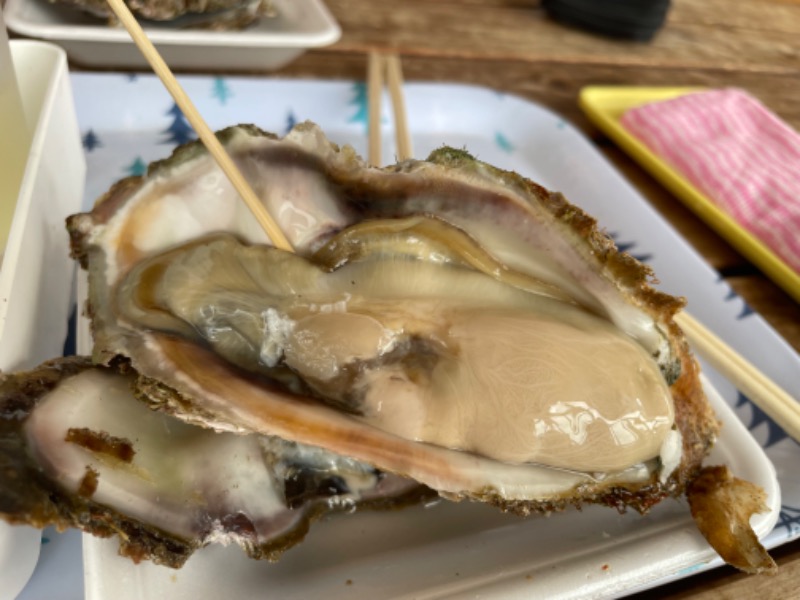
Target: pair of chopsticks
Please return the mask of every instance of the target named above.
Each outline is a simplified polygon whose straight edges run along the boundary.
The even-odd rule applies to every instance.
[[[686,312],[676,315],[676,320],[697,352],[702,356],[796,440],[800,443],[800,404],[753,365],[692,317]],[[292,252],[291,244],[251,188],[210,129],[122,0],[106,0],[115,13],[202,141],[269,237],[275,247]],[[403,160],[410,158],[412,154],[402,89],[403,76],[399,58],[395,55],[370,53],[368,67],[369,137],[369,162],[376,166],[380,165],[381,114],[380,103],[385,73],[394,109],[395,126],[398,148],[398,159]]]

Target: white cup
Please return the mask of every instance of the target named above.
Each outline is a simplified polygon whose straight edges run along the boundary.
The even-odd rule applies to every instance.
[[[41,547],[41,531],[28,526],[12,526],[0,521],[0,600],[13,600],[23,589],[31,577],[38,560]]]
[[[11,54],[8,36],[0,7],[0,254],[4,251],[28,158],[31,139],[31,131],[22,104]],[[41,531],[25,526],[10,526],[0,521],[0,600],[13,599],[18,595],[30,578],[38,559],[41,545]]]

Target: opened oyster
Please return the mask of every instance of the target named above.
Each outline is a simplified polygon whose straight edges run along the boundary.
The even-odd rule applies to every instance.
[[[170,159],[151,165],[147,175],[119,181],[90,212],[68,219],[74,253],[89,273],[88,310],[95,340],[93,366],[80,359],[53,362],[32,373],[0,377],[0,516],[13,522],[75,526],[102,535],[120,533],[122,553],[178,566],[193,549],[211,541],[237,540],[254,557],[273,557],[300,538],[316,514],[356,505],[394,506],[435,491],[448,499],[478,499],[524,515],[592,502],[645,511],[665,497],[686,492],[698,527],[726,561],[752,573],[776,569],[749,526],[750,515],[763,509],[764,491],[703,462],[719,427],[704,396],[695,363],[673,318],[683,302],[649,287],[649,270],[616,248],[588,216],[559,195],[446,147],[424,161],[408,161],[386,169],[367,168],[351,149],[333,146],[312,124],[302,124],[282,140],[249,126],[232,127],[218,135],[297,251],[293,254],[275,249],[199,143],[180,147]],[[186,422],[226,433],[182,425],[131,400],[133,396]]]
[[[701,390],[696,365],[671,317],[683,303],[648,287],[648,269],[616,249],[591,218],[562,198],[516,175],[493,168],[460,151],[444,148],[425,161],[408,161],[384,170],[367,168],[351,149],[335,147],[311,124],[302,124],[281,141],[252,127],[234,127],[219,134],[229,152],[293,244],[295,255],[274,248],[199,143],[180,148],[169,160],[152,165],[146,177],[126,179],[114,186],[91,212],[69,219],[74,253],[89,272],[89,305],[98,363],[125,356],[140,374],[136,385],[141,398],[190,422],[227,431],[268,435],[329,450],[425,484],[447,497],[484,500],[522,514],[559,509],[572,503],[595,502],[644,511],[667,495],[679,494],[696,473],[717,432],[717,424]]]
[[[12,522],[42,526],[76,527],[100,536],[120,535],[120,552],[136,561],[144,559],[179,568],[194,550],[212,542],[237,542],[254,558],[274,559],[304,537],[312,520],[325,513],[364,507],[389,508],[417,500],[431,493],[412,481],[376,471],[373,467],[327,452],[270,437],[221,434],[185,424],[172,417],[149,410],[134,398],[131,387],[135,375],[122,363],[110,368],[93,366],[88,358],[70,358],[50,362],[30,372],[0,377],[0,515]]]

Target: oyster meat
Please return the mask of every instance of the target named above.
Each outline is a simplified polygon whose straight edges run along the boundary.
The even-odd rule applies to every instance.
[[[431,494],[413,481],[377,471],[369,465],[274,437],[222,434],[186,424],[170,416],[153,411],[135,399],[131,387],[136,375],[121,362],[109,367],[93,366],[88,357],[53,360],[30,372],[0,376],[0,516],[11,522],[38,526],[76,527],[100,536],[120,535],[120,552],[136,561],[145,559],[179,568],[194,550],[207,544],[237,542],[251,557],[276,560],[283,551],[302,540],[312,520],[324,514],[367,507],[388,508],[419,500]]]
[[[202,147],[196,143],[178,149],[171,158],[151,166],[146,176],[119,181],[89,212],[69,218],[74,254],[88,271],[95,360],[102,364],[125,356],[139,374],[134,385],[140,398],[189,422],[225,431],[266,435],[327,450],[419,482],[452,499],[473,498],[523,514],[551,511],[588,501],[644,511],[664,497],[683,493],[715,439],[718,425],[701,389],[697,365],[672,317],[684,303],[649,286],[650,270],[614,246],[585,212],[528,180],[477,161],[465,152],[443,147],[425,161],[407,161],[385,169],[368,168],[352,150],[331,144],[316,126],[303,123],[281,140],[250,126],[233,127],[218,136],[296,249],[296,255],[275,249]]]

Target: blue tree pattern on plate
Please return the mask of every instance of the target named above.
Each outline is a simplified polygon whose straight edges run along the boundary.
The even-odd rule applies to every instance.
[[[740,320],[746,317],[755,313],[755,311],[730,287],[728,293],[725,299],[726,302],[739,299],[742,303],[742,310],[736,318]]]
[[[368,124],[368,107],[367,88],[365,82],[355,82],[352,87],[352,91],[354,95],[353,99],[347,104],[355,106],[356,110],[355,114],[348,118],[347,123],[362,123],[366,131]]]
[[[213,80],[212,97],[218,99],[221,105],[226,105],[229,98],[233,97],[233,92],[223,77],[215,77]]]
[[[290,109],[287,114],[285,124],[284,135],[288,133],[297,123],[297,119],[294,114],[292,110]]]
[[[136,176],[140,176],[145,174],[147,170],[147,165],[140,156],[137,156],[133,162],[124,169],[126,173]]]
[[[169,136],[165,139],[160,142],[166,144],[183,144],[195,138],[194,132],[177,104],[173,103],[171,108],[165,114],[173,116],[173,120],[169,127],[161,132]]]
[[[653,258],[653,254],[640,254],[630,251],[637,246],[637,242],[623,242],[619,241],[619,234],[615,232],[609,232],[609,234],[616,244],[619,251],[628,253],[640,262],[645,263],[649,261]]]
[[[744,406],[750,406],[751,410],[751,415],[750,422],[744,424],[752,431],[763,423],[766,423],[768,428],[768,437],[766,443],[762,446],[766,449],[784,439],[789,437],[784,430],[761,409],[740,392],[737,392],[737,401],[735,407],[738,409]]]
[[[83,136],[82,140],[82,144],[84,148],[87,152],[91,152],[97,148],[101,147],[103,145],[98,137],[92,129],[89,129],[87,133]]]
[[[800,533],[800,508],[783,505],[779,514],[778,522],[776,524],[775,528],[785,528],[787,532],[787,537],[793,537]]]
[[[499,131],[495,133],[495,142],[498,147],[502,150],[507,153],[512,153],[515,149],[513,145],[503,133]]]

